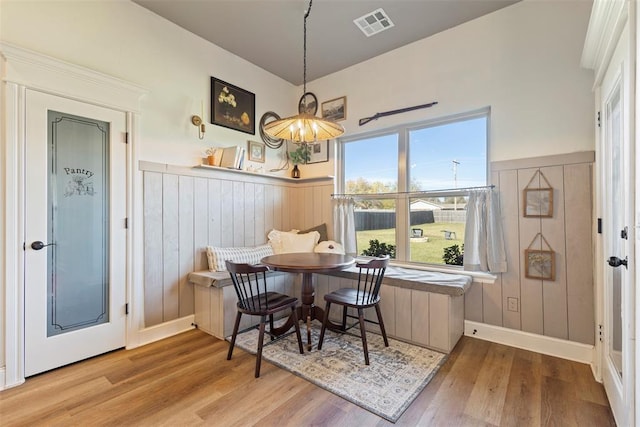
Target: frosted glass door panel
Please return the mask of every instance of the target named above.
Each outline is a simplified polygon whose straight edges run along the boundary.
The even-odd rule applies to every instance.
[[[620,256],[624,251],[623,242],[620,236],[620,232],[624,227],[625,222],[624,217],[625,196],[623,192],[622,169],[624,167],[622,149],[622,122],[620,97],[618,93],[612,100],[610,106],[610,151],[611,161],[609,187],[608,192],[611,198],[611,227],[607,235],[610,240],[611,255]],[[610,269],[611,279],[610,283],[611,287],[610,309],[611,317],[609,324],[610,329],[609,355],[621,379],[623,370],[622,363],[622,300],[623,268],[618,268]]]
[[[47,277],[48,283],[47,314],[47,337],[109,322],[109,123],[49,110],[48,115],[48,174],[49,178],[48,201],[48,243],[53,244],[48,250]]]

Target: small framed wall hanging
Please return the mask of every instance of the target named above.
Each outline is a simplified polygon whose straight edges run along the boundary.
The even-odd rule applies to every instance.
[[[307,163],[308,164],[325,162],[329,162],[329,141],[327,140],[308,144],[310,153]]]
[[[537,189],[524,189],[523,200],[524,198],[524,217],[553,217],[553,188],[539,188]]]
[[[255,141],[248,141],[248,160],[251,161],[265,163],[265,144]]]
[[[542,172],[538,169],[531,178],[529,182],[523,191],[523,217],[553,217],[553,198],[554,190]],[[535,188],[530,187],[537,175],[546,183],[547,187]]]
[[[542,233],[538,232],[534,237],[527,249],[524,250],[525,277],[532,279],[540,279],[550,281],[555,281],[555,252],[551,247]],[[532,249],[532,248],[539,236],[540,240],[540,248],[542,248],[543,243],[548,249]]]
[[[323,102],[321,108],[322,117],[329,120],[337,121],[341,121],[346,119],[346,96],[341,97]]]
[[[552,281],[555,280],[555,254],[553,250],[543,250],[525,249],[525,277],[533,279],[539,279]]]

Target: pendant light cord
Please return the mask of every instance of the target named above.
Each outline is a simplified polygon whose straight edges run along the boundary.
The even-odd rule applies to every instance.
[[[303,97],[306,92],[306,84],[307,62],[307,49],[306,45],[307,37],[307,18],[309,17],[312,4],[312,0],[310,0],[308,8],[304,16],[303,35]],[[306,98],[305,100],[305,110],[306,108]]]

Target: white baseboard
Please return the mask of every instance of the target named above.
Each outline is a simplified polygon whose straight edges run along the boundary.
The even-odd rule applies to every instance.
[[[594,346],[530,333],[472,321],[465,320],[465,326],[464,335],[510,346],[543,354],[588,364],[594,369],[595,351]]]
[[[5,389],[6,388],[6,382],[5,384],[6,378],[5,372],[6,368],[5,367],[1,367],[0,370],[0,391]]]
[[[137,332],[137,338],[134,345],[130,346],[128,344],[127,349],[129,349],[148,344],[189,330],[194,329],[194,321],[195,323],[194,315],[190,315],[185,317],[166,322],[161,324],[146,328]]]

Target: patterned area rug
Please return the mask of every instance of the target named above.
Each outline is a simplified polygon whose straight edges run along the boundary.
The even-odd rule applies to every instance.
[[[296,336],[292,334],[263,348],[263,359],[291,372],[383,418],[395,423],[417,396],[429,382],[446,359],[448,355],[395,340],[389,339],[390,347],[385,347],[382,336],[371,332],[367,332],[370,366],[365,365],[361,339],[352,335],[335,333],[326,330],[322,351],[318,351],[317,346],[321,324],[315,321],[312,324],[312,350],[308,353],[306,345],[306,328],[301,323],[301,329],[305,351],[303,355],[299,354]],[[257,347],[258,330],[254,329],[238,335],[235,346],[255,355]],[[265,334],[265,342],[270,338]]]

